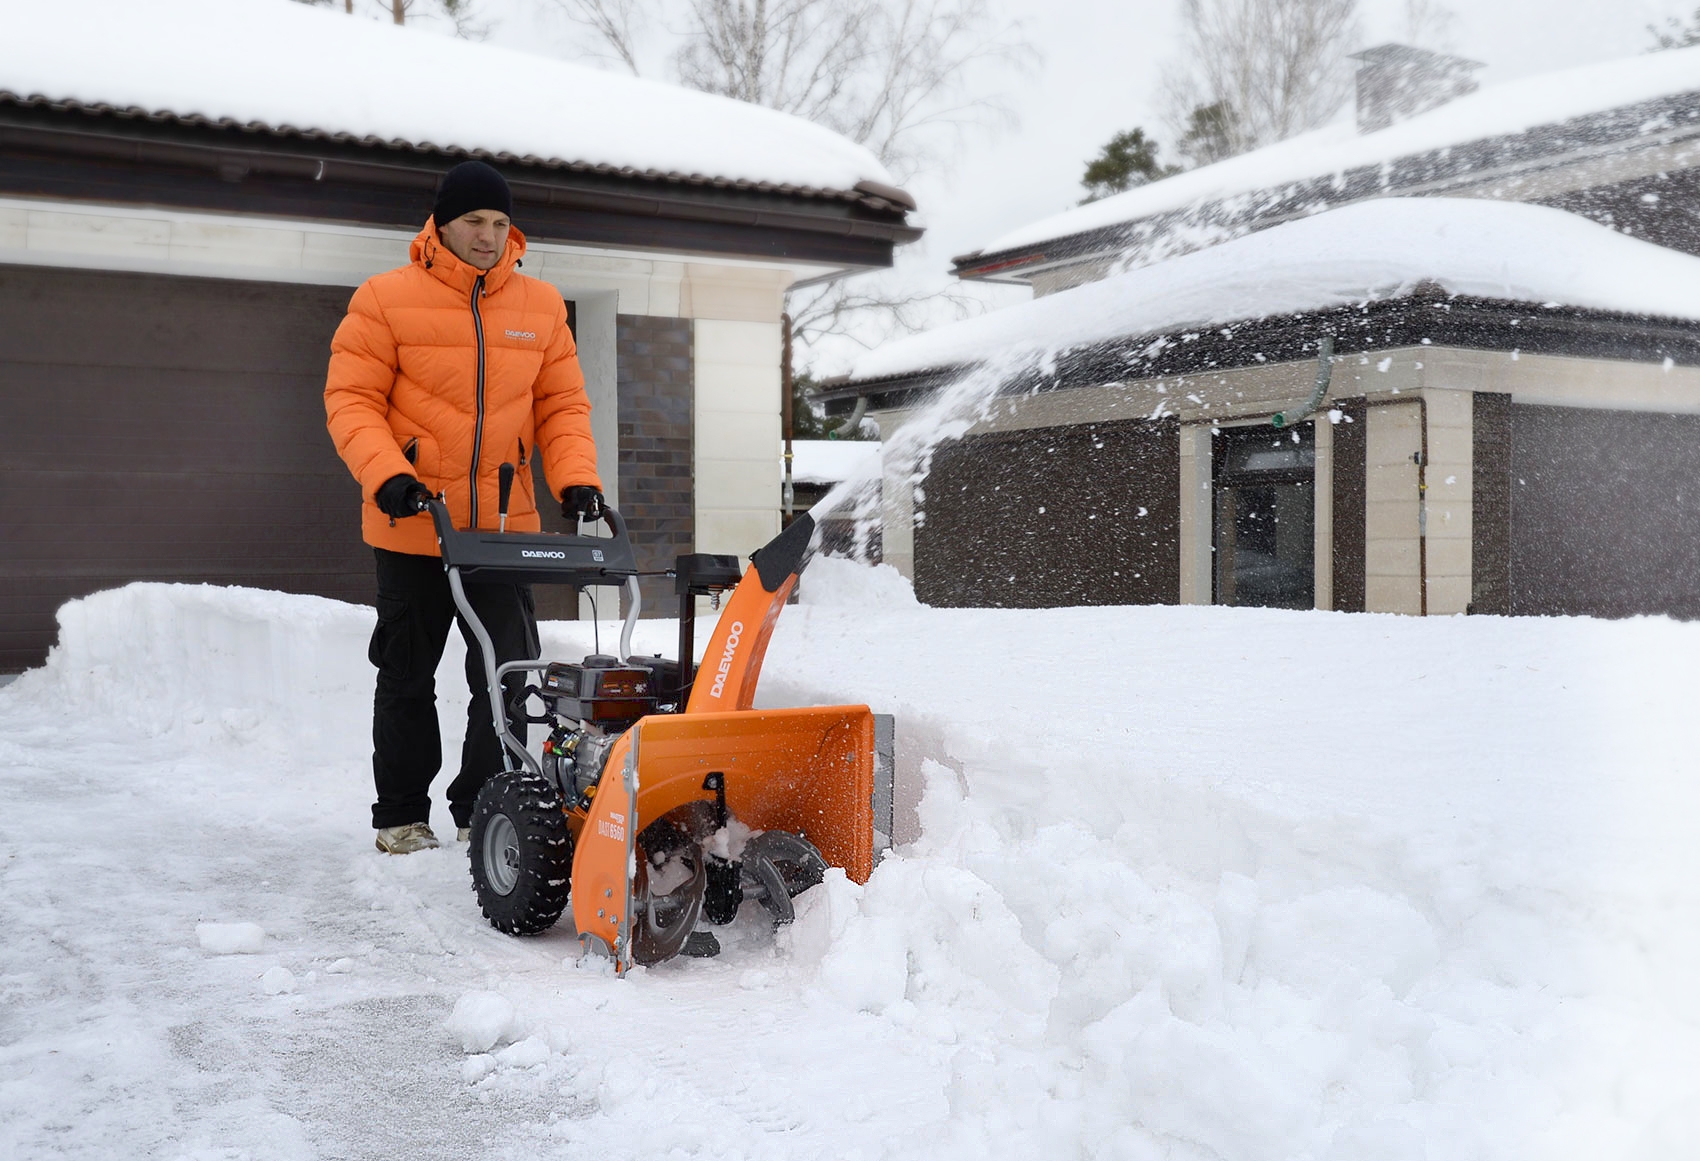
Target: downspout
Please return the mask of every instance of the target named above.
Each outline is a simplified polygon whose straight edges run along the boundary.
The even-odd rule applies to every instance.
[[[794,381],[793,376],[793,343],[792,320],[788,312],[781,315],[782,329],[782,402],[783,450],[782,528],[789,526],[794,517],[795,500],[793,474],[794,409],[793,404]]]
[[[842,425],[829,431],[828,438],[833,439],[847,438],[855,433],[859,429],[867,410],[868,402],[866,395],[859,395],[856,399],[852,413]]]
[[[1325,397],[1330,385],[1334,344],[1332,336],[1323,336],[1318,342],[1318,358],[1319,364],[1313,392],[1298,415],[1289,418],[1285,412],[1276,412],[1271,419],[1272,426],[1279,430],[1300,422],[1315,413]]]

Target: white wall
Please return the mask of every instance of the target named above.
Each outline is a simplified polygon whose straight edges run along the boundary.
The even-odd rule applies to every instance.
[[[698,318],[694,328],[694,354],[697,408],[694,425],[696,488],[696,548],[699,552],[748,554],[776,535],[780,527],[779,494],[781,471],[780,364],[781,328],[778,322],[756,322]]]

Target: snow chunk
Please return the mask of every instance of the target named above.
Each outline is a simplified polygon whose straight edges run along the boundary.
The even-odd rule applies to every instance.
[[[293,993],[296,989],[297,981],[293,973],[281,965],[275,965],[260,976],[261,989],[268,995],[277,995]]]
[[[547,1062],[551,1054],[548,1044],[536,1037],[528,1037],[496,1053],[496,1058],[503,1066],[511,1068],[529,1068]]]
[[[511,1036],[516,1014],[513,1004],[506,997],[494,992],[475,991],[464,994],[457,1001],[451,1014],[445,1023],[447,1030],[458,1039],[467,1053],[486,1053],[501,1041]]]
[[[260,925],[249,922],[227,923],[208,923],[197,924],[196,933],[202,949],[218,955],[245,954],[255,954],[263,950],[266,933]]]

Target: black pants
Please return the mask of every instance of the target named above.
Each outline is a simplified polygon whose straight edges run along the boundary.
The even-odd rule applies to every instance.
[[[443,761],[435,698],[434,676],[445,646],[451,622],[458,622],[467,646],[466,673],[470,696],[459,774],[447,789],[450,808],[457,827],[469,825],[475,798],[489,775],[503,768],[502,747],[493,727],[481,650],[466,621],[458,614],[440,558],[376,550],[378,623],[369,647],[369,659],[378,669],[374,708],[373,765],[377,796],[372,815],[375,829],[429,820],[429,788]],[[466,597],[491,637],[499,663],[539,655],[535,608],[529,586],[495,583],[465,584]],[[510,674],[504,681],[504,705],[524,686],[525,674]],[[522,741],[526,739],[526,724],[509,713],[510,727]]]

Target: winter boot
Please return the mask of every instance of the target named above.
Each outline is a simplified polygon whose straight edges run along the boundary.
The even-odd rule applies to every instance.
[[[471,835],[471,827],[459,827],[457,830],[457,841],[461,843],[469,843]]]
[[[376,847],[381,851],[392,854],[405,854],[427,849],[436,849],[440,844],[427,822],[418,822],[398,826],[378,829],[376,833]]]

